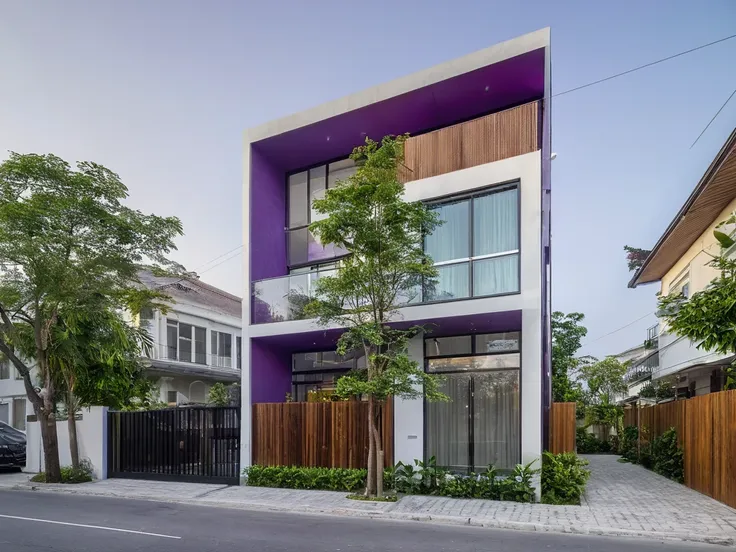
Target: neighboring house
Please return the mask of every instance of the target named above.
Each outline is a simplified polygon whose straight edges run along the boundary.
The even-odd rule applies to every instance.
[[[161,290],[171,297],[168,310],[165,314],[158,310],[145,310],[134,322],[146,326],[154,344],[147,373],[160,387],[161,401],[171,404],[206,404],[210,386],[217,382],[232,383],[239,382],[241,377],[241,327],[242,315],[240,298],[194,278],[157,277],[149,273],[141,273],[140,278],[147,287]]]
[[[714,228],[736,210],[736,130],[734,130],[697,185],[695,189],[629,283],[629,287],[660,281],[662,295],[681,293],[688,297],[706,287],[718,274],[717,270],[707,265],[713,255],[719,254],[719,245],[713,234]],[[695,396],[722,390],[725,378],[721,367],[730,363],[732,356],[712,353],[697,348],[696,343],[668,332],[664,324],[659,339],[659,366],[652,374],[652,379],[671,378],[676,382],[678,396]]]
[[[234,383],[240,381],[241,320],[242,316],[240,298],[193,278],[163,278],[145,272],[139,276],[145,285],[165,291],[172,299],[167,314],[148,309],[132,322],[146,326],[154,344],[147,363],[146,373],[160,388],[160,400],[169,404],[206,404],[209,388],[214,382]],[[25,432],[27,415],[33,414],[33,409],[27,397],[23,381],[18,372],[6,359],[0,359],[0,420]]]
[[[628,387],[627,393],[618,399],[623,402],[628,402],[638,398],[640,390],[651,381],[653,373],[658,370],[659,362],[659,353],[658,349],[659,333],[659,326],[658,324],[647,329],[647,339],[641,344],[613,356],[620,362],[624,364],[628,363],[627,373],[624,377],[626,383]]]
[[[310,391],[330,392],[343,372],[366,365],[360,353],[341,358],[334,354],[340,327],[321,327],[313,320],[305,319],[302,307],[309,298],[313,281],[336,267],[344,252],[318,242],[307,227],[316,217],[310,202],[356,170],[347,155],[366,139],[407,133],[405,166],[399,171],[407,200],[427,202],[446,220],[425,243],[439,270],[439,283],[433,294],[423,293],[411,305],[401,308],[401,324],[433,324],[433,332],[412,340],[409,354],[429,371],[446,375],[443,389],[453,401],[426,405],[423,400],[394,400],[394,461],[409,461],[436,456],[439,464],[463,471],[480,470],[492,463],[501,469],[540,458],[545,442],[550,400],[550,119],[549,104],[550,70],[549,29],[544,29],[365,91],[246,131],[244,155],[244,301],[242,466],[251,464],[251,403],[305,401]]]

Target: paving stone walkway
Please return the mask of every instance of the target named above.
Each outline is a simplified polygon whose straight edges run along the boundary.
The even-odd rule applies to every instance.
[[[40,490],[178,502],[233,508],[369,517],[397,520],[412,520],[525,530],[682,540],[730,545],[736,543],[736,510],[636,465],[619,463],[616,456],[594,455],[587,456],[592,474],[581,506],[559,506],[425,496],[406,496],[396,503],[363,502],[347,499],[344,492],[309,491],[200,484],[113,479],[79,485],[34,485]],[[29,483],[21,482],[16,488],[28,488]]]

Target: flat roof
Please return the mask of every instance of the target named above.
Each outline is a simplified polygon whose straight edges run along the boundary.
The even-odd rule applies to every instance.
[[[631,289],[643,284],[659,281],[687,251],[736,196],[736,127],[708,168],[691,195],[664,232],[642,265],[635,273],[628,285]]]
[[[344,156],[368,137],[379,140],[385,135],[422,132],[544,97],[545,92],[546,50],[550,41],[550,28],[545,28],[436,66],[310,109],[251,128],[245,132],[245,140],[282,170],[294,170],[311,164]]]

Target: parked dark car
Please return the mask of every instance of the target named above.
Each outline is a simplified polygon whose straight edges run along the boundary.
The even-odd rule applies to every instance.
[[[0,468],[24,468],[26,464],[26,437],[24,433],[3,422],[0,422]]]

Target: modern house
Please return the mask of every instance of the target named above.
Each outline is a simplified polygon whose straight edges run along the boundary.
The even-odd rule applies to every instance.
[[[432,294],[425,290],[417,301],[400,308],[400,324],[433,324],[433,332],[413,339],[409,354],[429,371],[445,374],[444,390],[452,402],[427,404],[422,400],[394,400],[394,461],[409,461],[436,456],[438,464],[462,471],[483,470],[489,463],[503,469],[539,458],[545,446],[550,400],[550,32],[543,29],[312,109],[247,130],[244,138],[244,248],[243,357],[241,466],[251,465],[251,408],[254,403],[308,400],[310,391],[329,391],[345,371],[365,365],[360,354],[338,357],[335,352],[340,327],[322,327],[304,316],[302,308],[315,280],[335,269],[346,252],[318,242],[307,226],[317,218],[310,202],[356,170],[348,155],[368,137],[379,141],[383,136],[410,133],[399,178],[405,183],[405,200],[426,202],[446,221],[424,242],[439,271],[439,283]]]
[[[4,358],[0,358],[0,421],[10,424],[13,427],[22,431],[26,431],[26,415],[32,413],[32,407],[26,398],[26,393],[23,380],[20,374],[10,362],[10,361]]]
[[[733,131],[689,197],[629,283],[631,288],[648,283],[660,282],[660,294],[681,293],[687,297],[704,289],[718,274],[717,270],[708,265],[712,255],[719,254],[719,245],[713,233],[717,225],[736,210],[736,130]],[[659,336],[659,365],[652,373],[652,379],[671,378],[676,386],[678,396],[689,397],[722,390],[725,379],[722,366],[730,364],[732,357],[698,349],[696,343],[668,332],[664,323]],[[734,228],[725,228],[725,232],[732,232]],[[727,254],[736,255],[736,248]]]
[[[158,384],[161,392],[161,401],[172,405],[181,404],[203,404],[207,402],[209,388],[213,383],[222,382],[227,384],[239,382],[241,378],[241,299],[195,278],[158,277],[150,273],[143,273],[138,276],[147,287],[161,290],[171,297],[167,311],[148,310],[141,313],[134,323],[145,325],[155,345],[149,355],[148,376]]]

